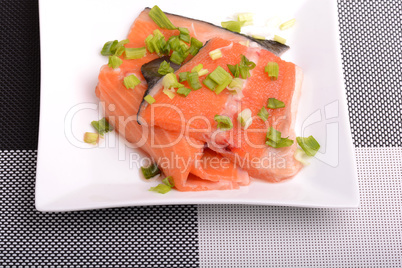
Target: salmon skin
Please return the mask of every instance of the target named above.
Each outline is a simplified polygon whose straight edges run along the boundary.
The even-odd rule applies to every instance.
[[[165,13],[169,20],[177,27],[186,27],[190,32],[190,36],[197,38],[200,41],[205,44],[209,40],[216,37],[223,38],[230,41],[241,42],[252,42],[258,46],[267,50],[278,56],[279,56],[289,49],[289,46],[283,44],[272,40],[261,40],[239,33],[234,32],[213,24],[207,22],[178,15],[175,14]],[[148,15],[151,9],[147,6],[140,14],[134,23],[134,24],[141,24],[145,29],[149,29],[148,34],[151,34],[154,29],[159,29],[164,35],[166,39],[173,35],[178,35],[179,31],[177,30],[168,30],[160,28]],[[138,32],[133,31],[134,27],[133,27],[129,35],[129,40],[137,39],[141,38],[145,39],[148,35],[138,35]],[[140,109],[145,103],[145,99],[140,103]],[[145,42],[141,42],[138,46],[143,46]],[[148,90],[144,93],[144,97],[148,94]],[[137,120],[139,124],[141,120]]]
[[[253,177],[264,179],[274,183],[293,177],[302,167],[301,163],[294,158],[296,143],[289,147],[279,148],[272,148],[265,144],[267,132],[271,126],[282,133],[282,137],[287,137],[295,141],[294,125],[302,77],[301,69],[292,63],[283,61],[278,57],[265,49],[253,46],[247,47],[238,43],[220,38],[213,38],[201,49],[196,56],[177,70],[176,74],[190,71],[200,63],[211,72],[219,65],[228,72],[228,64],[234,65],[240,61],[240,55],[244,55],[257,66],[250,71],[251,76],[246,79],[241,93],[235,95],[226,89],[218,95],[203,84],[201,88],[192,92],[186,97],[177,96],[171,99],[162,92],[163,86],[160,80],[148,93],[156,99],[155,103],[151,105],[143,105],[139,113],[142,120],[148,124],[172,131],[182,129],[186,130],[185,135],[208,144],[209,148],[229,158],[245,170]],[[278,109],[268,109],[269,116],[266,122],[256,116],[260,109],[267,106],[267,101],[270,97],[284,102],[285,107]],[[253,121],[248,130],[244,130],[238,123],[238,114],[245,109],[250,109],[254,116]],[[214,115],[221,115],[228,116],[233,123],[233,129],[226,131],[219,130],[214,119]],[[265,67],[268,62],[276,62],[279,67],[279,75],[276,81],[271,81],[265,71]],[[208,53],[219,48],[222,53],[222,57],[213,61]],[[202,116],[202,120],[193,120]]]
[[[177,26],[181,26],[182,25],[177,25],[173,22],[175,17],[178,17],[191,22],[199,24],[201,27],[205,28],[210,31],[218,31],[216,30],[222,31],[227,33],[224,34],[238,35],[239,37],[247,39],[253,42],[257,43],[269,51],[278,56],[280,56],[290,48],[290,47],[286,45],[273,40],[265,40],[257,39],[247,35],[239,33],[233,32],[222,27],[208,22],[187,17],[175,14],[164,12],[167,16],[173,23],[173,24]],[[152,8],[146,7],[142,13],[148,13]],[[214,37],[218,37],[219,35],[211,33],[210,38]],[[198,27],[198,25],[194,25],[194,27]],[[198,39],[201,41],[203,39]]]

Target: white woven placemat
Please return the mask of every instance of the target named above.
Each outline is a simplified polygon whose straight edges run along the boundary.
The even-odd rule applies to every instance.
[[[402,148],[357,148],[356,153],[361,202],[360,209],[323,209],[284,207],[237,205],[198,205],[198,214],[200,262],[201,267],[335,267],[402,267],[402,219],[401,215],[402,195],[401,187],[402,177]]]

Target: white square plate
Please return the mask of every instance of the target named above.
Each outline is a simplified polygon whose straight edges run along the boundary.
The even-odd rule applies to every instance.
[[[36,208],[41,211],[64,211],[126,206],[174,204],[236,203],[243,204],[349,208],[358,206],[359,200],[355,162],[348,117],[341,64],[336,1],[309,0],[263,1],[257,0],[249,1],[200,1],[189,2],[185,0],[144,2],[127,0],[114,1],[108,0],[68,0],[62,1],[40,0],[41,65],[41,111],[36,186]],[[297,22],[294,28],[279,33],[287,39],[291,49],[281,57],[302,67],[305,76],[296,127],[296,134],[304,136],[313,135],[321,144],[321,149],[310,165],[305,168],[294,178],[283,183],[273,184],[255,180],[247,187],[230,191],[186,192],[172,191],[164,195],[148,191],[150,187],[158,184],[159,180],[146,181],[140,178],[139,167],[144,156],[141,152],[126,148],[123,140],[113,133],[108,134],[97,148],[82,142],[84,132],[93,130],[88,123],[103,117],[99,114],[98,101],[94,92],[100,67],[108,61],[99,53],[105,41],[125,38],[133,21],[146,6],[155,4],[167,12],[203,20],[219,25],[238,12],[254,12],[255,25],[263,26],[267,19],[276,16],[285,21],[296,17]],[[265,34],[263,27],[243,27],[245,33]]]

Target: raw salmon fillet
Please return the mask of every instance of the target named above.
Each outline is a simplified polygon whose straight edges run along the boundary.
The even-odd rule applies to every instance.
[[[220,38],[214,38],[203,47],[196,56],[176,71],[176,74],[189,71],[200,63],[211,72],[219,65],[229,73],[227,64],[233,65],[239,63],[240,55],[244,55],[250,60],[255,62],[256,66],[251,72],[251,76],[247,79],[240,94],[234,95],[227,90],[217,94],[202,84],[202,88],[191,92],[186,98],[178,96],[172,99],[162,92],[163,86],[161,81],[154,86],[149,92],[156,100],[153,105],[144,105],[140,113],[140,119],[149,124],[168,130],[184,130],[185,134],[195,139],[207,143],[210,148],[229,158],[249,173],[252,177],[264,179],[273,182],[277,182],[294,176],[302,167],[301,163],[294,159],[296,143],[289,147],[279,148],[272,148],[265,144],[267,131],[270,126],[281,132],[283,137],[288,137],[294,140],[295,136],[293,129],[302,77],[301,70],[292,63],[283,61],[272,53],[259,47],[247,47],[235,42]],[[267,106],[267,98],[275,98],[285,103],[285,108],[273,109],[267,109],[270,115],[266,123],[256,116],[260,109]],[[252,125],[245,131],[237,122],[238,113],[247,108],[250,109],[254,116]],[[234,126],[231,131],[224,131],[217,129],[217,124],[214,120],[214,115],[224,115],[230,117]],[[277,80],[271,81],[264,70],[267,63],[273,61],[279,64],[279,75]],[[208,53],[219,48],[223,56],[216,60],[212,60]]]
[[[159,57],[154,53],[148,53],[144,58],[133,60],[127,60],[122,57],[123,62],[118,69],[113,69],[105,65],[101,68],[96,89],[96,94],[104,107],[105,115],[118,132],[134,147],[139,147],[149,154],[157,163],[164,162],[168,159],[172,165],[160,166],[166,176],[173,176],[177,190],[186,191],[215,190],[236,189],[241,185],[249,185],[249,174],[231,162],[223,168],[213,168],[208,164],[212,154],[217,159],[224,161],[229,159],[213,152],[204,154],[204,142],[192,138],[190,143],[185,139],[178,139],[178,133],[157,127],[148,128],[137,124],[136,119],[137,112],[147,86],[140,71],[142,65]],[[124,46],[129,47],[142,47],[147,36],[157,29],[163,32],[166,38],[179,32],[170,31],[159,28],[148,16],[149,9],[145,9],[135,21],[130,30],[128,38],[130,42]],[[133,90],[127,90],[123,84],[123,78],[130,74],[135,74],[143,82]],[[206,30],[193,24],[192,29],[198,32],[197,38],[204,42],[218,33],[201,32]],[[183,23],[182,25],[188,25],[188,20],[172,15],[172,21]],[[227,36],[233,36],[232,40],[242,40],[246,38],[224,30]],[[174,156],[178,156],[183,160],[173,164]],[[174,141],[174,146],[162,146]],[[210,28],[217,28],[211,24]],[[163,148],[156,148],[161,145]],[[144,132],[149,133],[144,136]]]
[[[172,103],[185,112],[185,120],[180,121],[166,114],[164,118],[160,113],[157,123],[146,120],[148,124],[138,125],[137,114],[145,93],[149,90],[141,71],[141,66],[157,58],[157,54],[148,52],[142,59],[128,60],[120,57],[123,61],[119,68],[113,69],[105,65],[101,69],[96,94],[104,107],[105,115],[118,132],[134,147],[139,147],[150,155],[159,165],[166,176],[172,176],[177,189],[181,191],[193,191],[237,189],[250,183],[249,173],[254,177],[274,181],[279,181],[294,175],[300,167],[299,163],[293,159],[294,146],[280,149],[268,148],[263,140],[264,148],[251,148],[243,144],[245,131],[237,126],[236,118],[240,105],[249,108],[254,112],[261,103],[260,109],[266,102],[265,96],[275,97],[259,89],[258,94],[264,94],[256,99],[250,86],[243,89],[242,100],[225,90],[219,95],[205,88],[193,92],[186,98],[176,97],[172,100],[179,102],[185,99],[188,102]],[[226,47],[232,54],[223,56],[222,62],[229,61],[221,67],[239,62],[241,53],[245,55],[251,60],[260,61],[260,52],[266,57],[274,57],[278,62],[283,62],[276,56],[289,48],[272,41],[260,41],[240,34],[234,33],[209,23],[165,13],[175,26],[189,29],[190,35],[207,44],[194,58],[189,57],[179,71],[190,71],[197,61],[204,64],[204,68],[214,70],[218,61],[207,63],[208,58],[205,53],[215,47]],[[149,16],[150,9],[146,8],[135,20],[128,34],[129,43],[124,47],[145,47],[144,39],[156,29],[160,30],[167,40],[170,36],[179,34],[178,30],[160,29]],[[253,156],[261,158],[268,154],[282,155],[289,160],[285,169],[250,167],[247,152]],[[234,123],[233,131],[225,132],[217,130],[213,117],[218,109],[220,114],[229,115]],[[195,121],[190,125],[192,130],[203,130],[208,124],[213,128],[207,133],[187,132],[185,137],[180,138],[179,128],[197,115],[207,117],[209,122]],[[259,133],[250,135],[252,142],[260,143],[265,137],[267,127],[272,121],[262,124],[254,119],[252,128],[265,130],[264,134]],[[290,69],[285,78],[278,79],[278,83],[298,84],[299,79],[295,82],[296,68],[292,63],[282,63]],[[129,91],[123,84],[123,77],[133,73],[141,80],[141,84]],[[293,119],[286,123],[282,122],[278,129],[293,139]],[[294,88],[289,93],[287,102],[292,107],[278,113],[278,117],[282,114],[294,114],[296,101],[292,101]],[[252,47],[243,46],[238,42],[255,41]],[[217,159],[225,164],[216,168],[212,162]],[[247,84],[258,86],[258,82],[248,78]],[[164,94],[159,95],[156,103],[163,103]],[[173,163],[175,156],[179,156],[183,161]],[[166,146],[172,142],[175,146]],[[197,99],[192,104],[191,99]],[[166,104],[173,104],[167,100]],[[211,104],[210,97],[214,98]]]
[[[149,154],[157,163],[169,163],[165,166],[159,165],[165,174],[174,178],[175,186],[178,190],[185,191],[237,189],[240,184],[244,185],[248,184],[248,174],[231,164],[221,170],[210,167],[207,162],[208,158],[204,161],[203,147],[203,142],[191,139],[191,146],[187,140],[179,137],[179,133],[171,132],[165,130],[157,127],[150,128],[139,125],[136,121],[136,116],[138,107],[146,87],[145,83],[140,84],[133,90],[127,90],[123,84],[123,78],[127,75],[123,69],[114,70],[106,65],[102,67],[98,78],[99,82],[96,88],[96,93],[101,102],[104,107],[105,114],[109,122],[114,125],[117,131],[135,148],[139,147]],[[139,71],[130,70],[130,74],[141,76]],[[218,176],[223,175],[227,175],[220,180],[217,180]],[[175,161],[175,156],[180,157],[180,161]],[[219,159],[226,158],[216,154]],[[165,146],[171,143],[175,144],[172,146]],[[189,178],[190,173],[194,174]],[[147,61],[144,57],[142,61]],[[141,60],[137,62],[141,64]]]

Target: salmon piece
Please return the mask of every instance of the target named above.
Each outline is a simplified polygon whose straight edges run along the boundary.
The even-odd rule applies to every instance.
[[[200,41],[204,43],[209,40],[216,37],[220,37],[227,40],[235,42],[253,42],[279,56],[290,48],[288,46],[272,40],[261,40],[248,36],[230,31],[223,28],[207,22],[173,14],[165,13],[169,20],[177,27],[184,27],[188,29],[191,36],[196,38]],[[128,37],[131,43],[125,46],[128,47],[140,47],[144,46],[144,41],[148,35],[152,33],[155,29],[159,29],[165,37],[166,40],[171,36],[180,34],[178,30],[169,30],[160,28],[149,16],[150,8],[145,8],[136,19],[131,27]]]
[[[105,65],[100,72],[96,89],[96,94],[101,101],[108,121],[115,126],[116,131],[130,143],[131,147],[135,148],[139,147],[149,154],[160,166],[166,176],[172,176],[174,180],[176,188],[181,191],[217,190],[234,189],[238,189],[237,177],[239,172],[244,177],[244,171],[238,172],[238,169],[230,166],[226,172],[227,176],[232,175],[232,179],[213,181],[208,180],[200,184],[205,178],[218,177],[219,171],[208,168],[208,165],[201,164],[205,169],[197,168],[197,175],[191,176],[192,179],[188,180],[190,174],[195,168],[195,163],[203,163],[204,160],[203,155],[204,146],[203,142],[191,139],[191,144],[185,139],[181,139],[180,133],[170,132],[157,127],[151,128],[139,125],[136,121],[136,116],[143,94],[147,87],[144,81],[133,90],[127,90],[124,86],[122,81],[125,76],[129,74],[135,74],[138,78],[143,79],[138,67],[128,70],[118,69],[114,70]],[[135,62],[139,67],[148,60],[154,58],[152,54]],[[175,161],[174,156],[178,156],[180,161]],[[134,67],[134,62],[130,64]]]
[[[209,149],[205,149],[202,157],[201,161],[196,163],[192,168],[190,172],[196,176],[208,180],[216,182],[222,180],[235,181],[238,185],[242,186],[246,186],[250,183],[250,179],[248,173],[236,166],[234,164],[228,157],[223,157],[217,153]]]
[[[207,43],[194,58],[177,70],[175,74],[188,71],[202,62],[206,70],[213,71],[218,65],[228,71],[227,64],[235,65],[240,61],[240,54],[244,55],[250,60],[256,63],[256,67],[250,71],[251,75],[246,81],[241,94],[235,95],[226,90],[217,95],[203,84],[201,89],[191,92],[186,98],[177,96],[172,100],[162,92],[163,86],[160,81],[149,91],[156,101],[153,105],[144,105],[140,112],[140,118],[150,125],[160,127],[167,130],[183,130],[188,136],[207,143],[210,148],[227,157],[244,169],[253,177],[260,178],[273,182],[281,181],[292,177],[303,167],[294,157],[296,143],[289,147],[281,148],[275,148],[269,147],[265,144],[267,131],[270,126],[281,132],[282,136],[295,140],[294,125],[302,77],[301,69],[290,63],[282,60],[267,50],[256,47],[247,47],[234,42],[215,37]],[[262,107],[266,107],[268,98],[275,98],[285,103],[285,108],[273,109],[267,109],[270,115],[268,121],[264,122],[256,115]],[[251,126],[245,131],[237,122],[238,113],[247,108],[250,109],[255,117]],[[214,115],[224,115],[230,117],[234,126],[231,131],[222,131],[216,128],[217,124],[214,120]],[[272,61],[277,62],[279,67],[279,75],[277,80],[271,82],[264,70],[267,63]],[[223,57],[216,60],[210,59],[209,52],[218,48],[222,50]]]
[[[149,94],[155,98],[156,102],[152,105],[143,105],[140,111],[140,120],[145,120],[148,124],[158,126],[167,130],[186,130],[186,134],[196,139],[206,142],[211,142],[212,136],[217,145],[227,146],[229,142],[230,131],[224,132],[217,130],[214,116],[218,114],[232,117],[237,112],[236,105],[236,100],[232,93],[227,90],[225,90],[218,95],[201,83],[202,88],[191,92],[186,98],[179,96],[172,99],[162,92],[163,86],[161,81],[150,90]],[[214,38],[207,43],[191,61],[181,67],[176,73],[191,71],[193,67],[203,63],[203,68],[207,69],[211,72],[219,65],[228,72],[227,64],[237,64],[240,60],[240,54],[249,54],[248,52],[254,50],[240,44],[219,38]],[[209,52],[216,49],[220,49],[223,55],[222,58],[213,61],[209,55]],[[185,85],[190,88],[186,81]],[[200,80],[206,77],[204,76]]]

